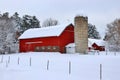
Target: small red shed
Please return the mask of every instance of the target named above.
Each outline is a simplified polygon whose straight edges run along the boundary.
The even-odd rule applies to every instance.
[[[67,25],[69,24],[64,24],[66,25],[60,25],[48,27],[40,28],[29,29],[24,32],[19,38],[19,51],[22,52],[28,52],[32,51],[32,52],[36,51],[41,52],[59,52],[64,53],[65,51],[65,46],[70,43],[73,43],[74,41],[74,26],[71,24]]]

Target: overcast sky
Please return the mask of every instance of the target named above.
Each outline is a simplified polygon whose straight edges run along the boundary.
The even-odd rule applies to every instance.
[[[18,12],[20,16],[23,16],[24,14],[35,15],[40,21],[42,26],[42,23],[45,19],[50,18],[50,17],[58,20],[60,24],[64,23],[70,21],[68,22],[72,22],[74,21],[74,17],[79,14],[82,15],[88,16],[88,21],[93,24],[96,25],[98,31],[100,32],[101,36],[103,36],[105,32],[106,24],[110,23],[111,22],[117,18],[120,18],[120,0],[0,0],[0,13],[9,12],[11,16],[14,12]]]

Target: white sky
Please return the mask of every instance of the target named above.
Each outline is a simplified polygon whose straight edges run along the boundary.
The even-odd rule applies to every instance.
[[[74,21],[74,17],[78,14],[82,14],[88,16],[89,23],[95,24],[97,28],[101,35],[102,36],[103,36],[105,32],[106,24],[110,23],[111,22],[117,18],[120,18],[120,0],[0,0],[0,9],[1,13],[8,12],[9,12],[11,16],[14,12],[18,12],[20,15],[21,16],[25,14],[34,15],[40,20],[42,26],[42,22],[47,18],[51,18],[50,17],[58,20],[60,23],[61,24],[68,21],[72,22]]]

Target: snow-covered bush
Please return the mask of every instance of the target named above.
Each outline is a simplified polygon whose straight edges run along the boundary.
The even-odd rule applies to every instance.
[[[17,45],[19,44],[15,41],[17,41],[16,38],[16,32],[19,31],[19,27],[15,19],[14,18],[10,18],[9,19],[8,14],[5,15],[1,17],[0,18],[0,53],[3,54],[7,53],[16,52],[15,50],[19,50],[17,48],[17,46],[11,46],[13,45]],[[13,50],[14,47],[14,52]]]

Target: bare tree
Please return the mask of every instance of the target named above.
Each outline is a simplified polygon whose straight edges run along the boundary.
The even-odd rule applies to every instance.
[[[115,20],[111,23],[107,25],[107,30],[105,38],[105,40],[107,40],[109,47],[110,50],[115,51],[120,51],[120,19],[117,19]]]
[[[58,25],[58,20],[52,19],[53,18],[49,18],[47,19],[43,22],[42,27],[45,27]]]

